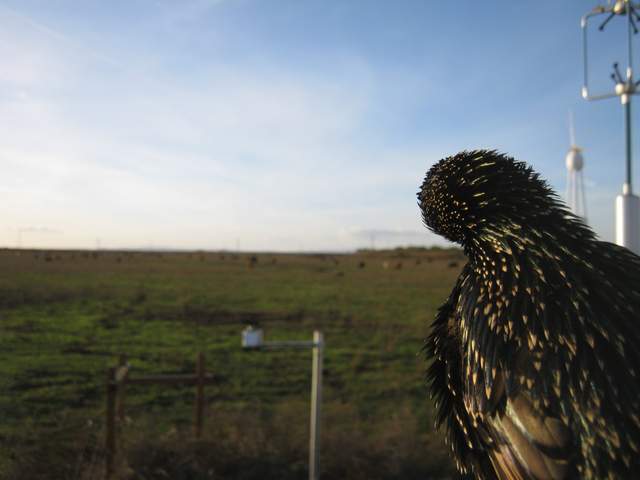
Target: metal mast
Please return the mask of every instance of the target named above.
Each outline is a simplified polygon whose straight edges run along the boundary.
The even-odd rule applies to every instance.
[[[640,255],[640,197],[633,194],[632,185],[632,149],[631,126],[631,96],[638,93],[638,82],[634,82],[632,58],[632,36],[638,32],[637,24],[640,20],[638,12],[640,5],[627,0],[617,0],[608,7],[598,6],[582,17],[581,24],[583,36],[584,82],[582,90],[582,97],[587,100],[598,100],[619,96],[624,110],[625,138],[625,180],[622,190],[622,194],[616,197],[616,243],[627,248]],[[622,75],[617,62],[613,64],[613,71],[611,77],[615,84],[614,92],[605,94],[593,95],[589,92],[588,75],[588,62],[587,35],[589,19],[603,14],[607,14],[606,19],[597,27],[601,32],[614,17],[626,17],[627,25],[627,57],[626,80]]]

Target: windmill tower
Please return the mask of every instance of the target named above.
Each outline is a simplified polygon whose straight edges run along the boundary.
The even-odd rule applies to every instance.
[[[565,160],[567,171],[567,185],[566,196],[567,202],[571,210],[575,215],[583,217],[586,221],[587,216],[586,201],[586,196],[584,186],[583,170],[584,166],[584,159],[582,155],[582,149],[576,145],[573,121],[573,117],[570,113],[569,124],[570,122],[570,139],[571,145]]]

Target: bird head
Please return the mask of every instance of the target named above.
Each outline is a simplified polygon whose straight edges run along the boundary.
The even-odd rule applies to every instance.
[[[531,222],[538,223],[537,219],[554,211],[559,213],[559,207],[555,195],[544,181],[527,165],[495,151],[476,150],[462,152],[439,161],[429,170],[418,194],[418,201],[425,225],[435,233],[466,247],[472,239],[481,240],[489,235],[493,237],[524,228]]]

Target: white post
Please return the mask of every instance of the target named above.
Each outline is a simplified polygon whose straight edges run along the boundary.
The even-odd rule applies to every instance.
[[[323,339],[322,332],[314,331],[313,338],[312,382],[311,395],[310,435],[309,464],[309,480],[319,480],[319,473],[320,434],[321,416],[322,390]]]
[[[629,192],[629,188],[626,183],[623,189],[623,193],[616,198],[616,244],[627,248],[636,254],[640,254],[640,197],[636,196]]]
[[[247,326],[242,332],[242,348],[251,350],[256,349],[272,350],[289,349],[306,349],[311,347],[313,352],[312,363],[311,405],[310,420],[309,459],[309,480],[320,480],[320,436],[322,393],[322,372],[324,344],[322,332],[314,331],[312,341],[286,341],[264,342],[262,330]]]

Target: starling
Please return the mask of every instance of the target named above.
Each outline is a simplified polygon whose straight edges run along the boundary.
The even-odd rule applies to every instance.
[[[461,474],[483,479],[639,478],[640,472],[640,323],[640,258],[625,248],[597,240],[591,229],[570,212],[551,189],[530,167],[496,151],[466,151],[440,161],[429,170],[417,196],[425,225],[436,233],[462,246],[468,259],[447,301],[439,308],[424,349],[431,362],[426,375],[436,406],[436,424],[446,426],[446,438]]]

